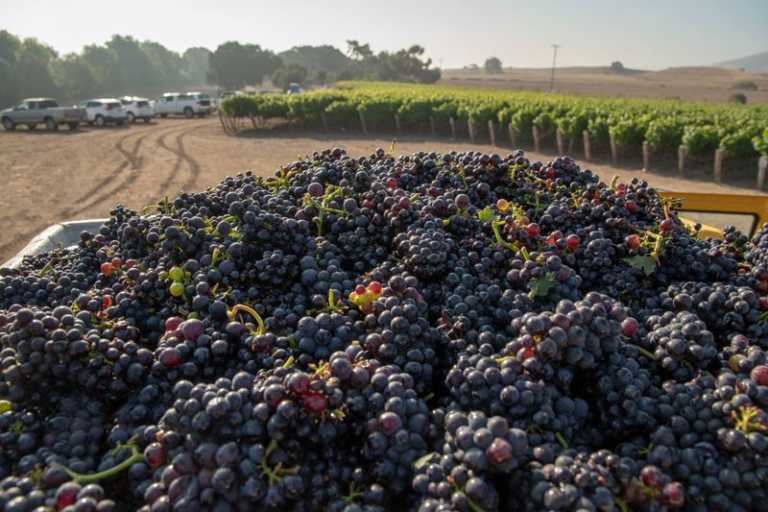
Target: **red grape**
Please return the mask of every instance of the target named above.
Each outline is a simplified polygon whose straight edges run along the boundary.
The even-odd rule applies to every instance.
[[[673,228],[673,222],[669,219],[665,219],[660,223],[659,228],[660,232],[665,233],[671,232]]]
[[[308,395],[303,396],[302,401],[304,407],[308,412],[316,414],[321,414],[326,410],[327,406],[327,402],[325,396],[317,393],[307,394]]]
[[[173,316],[166,319],[165,324],[165,332],[171,332],[177,330],[181,324],[185,320],[182,318],[177,316]]]
[[[398,185],[398,180],[395,178],[389,178],[386,183],[388,188],[393,189],[397,187]]]
[[[203,324],[200,320],[196,319],[190,319],[183,322],[180,326],[180,328],[186,340],[195,341],[199,336],[203,334],[204,330]]]
[[[621,326],[623,335],[631,338],[635,337],[637,333],[639,328],[639,324],[637,320],[632,317],[628,317],[622,321]]]
[[[382,286],[380,282],[376,281],[372,281],[368,286],[368,290],[377,295],[381,293],[382,289]]]
[[[764,365],[758,365],[751,370],[750,376],[751,380],[757,384],[761,386],[768,386],[768,366]]]
[[[641,244],[641,239],[639,235],[635,234],[632,234],[625,237],[625,245],[631,250],[635,250],[639,248]]]
[[[576,249],[580,244],[580,239],[577,235],[573,234],[570,234],[566,239],[566,246],[568,250],[572,251]]]
[[[681,507],[684,503],[684,490],[682,484],[678,482],[669,482],[663,489],[662,493],[664,500],[669,506],[674,508]]]
[[[640,478],[643,484],[649,487],[657,487],[660,483],[663,476],[659,468],[655,466],[650,465],[643,467],[640,473]]]
[[[539,236],[540,234],[540,228],[538,224],[536,223],[531,223],[527,225],[526,230],[529,237],[535,238]]]
[[[628,200],[625,204],[625,208],[632,214],[634,214],[638,212],[639,211],[639,207],[636,202],[632,200]]]
[[[176,367],[180,365],[182,361],[181,355],[176,348],[170,347],[172,348],[166,348],[161,354],[159,358],[161,364],[168,368],[172,368]]]
[[[166,457],[165,450],[162,444],[156,442],[150,444],[145,448],[144,453],[145,458],[149,466],[153,469],[155,469],[165,463]]]
[[[505,440],[501,438],[496,438],[486,450],[486,454],[491,464],[502,464],[511,459],[513,455],[511,445]]]
[[[76,502],[77,496],[81,488],[79,484],[72,482],[68,482],[60,486],[55,495],[56,503],[56,508],[60,510],[72,505]]]
[[[113,265],[109,262],[105,262],[101,264],[100,270],[102,274],[106,276],[110,276],[114,270]]]

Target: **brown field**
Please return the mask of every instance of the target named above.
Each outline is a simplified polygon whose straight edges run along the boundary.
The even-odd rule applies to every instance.
[[[371,154],[377,147],[389,148],[392,138],[384,135],[365,137],[350,133],[316,134],[303,132],[263,131],[248,136],[234,137],[224,134],[217,119],[189,120],[171,119],[125,128],[48,133],[41,131],[0,132],[0,180],[3,192],[0,196],[0,263],[20,250],[29,239],[49,225],[63,221],[107,216],[111,208],[118,203],[137,209],[183,190],[202,190],[217,183],[225,176],[248,170],[269,177],[280,165],[316,150],[336,146],[342,147],[355,156]],[[715,192],[756,193],[736,185],[720,186],[705,180],[681,179],[669,173],[665,175],[640,172],[635,160],[627,160],[626,168],[616,169],[599,162],[585,165],[606,180],[617,174],[623,181],[639,176],[664,189]],[[510,147],[495,148],[485,143],[471,144],[465,141],[432,140],[414,136],[399,139],[395,152],[467,150],[506,153]],[[548,159],[554,156],[554,150],[542,154],[528,153],[534,159]]]
[[[731,95],[738,92],[746,95],[749,103],[768,103],[768,73],[750,73],[738,70],[707,67],[672,68],[660,71],[646,71],[630,70],[621,74],[613,73],[609,68],[593,67],[557,68],[555,78],[555,91],[563,93],[593,96],[672,98],[701,101],[727,101]],[[551,69],[506,68],[502,74],[489,75],[480,70],[444,70],[441,83],[448,85],[464,85],[538,91],[549,91]],[[738,90],[733,87],[740,81],[753,81],[758,87],[757,91]]]

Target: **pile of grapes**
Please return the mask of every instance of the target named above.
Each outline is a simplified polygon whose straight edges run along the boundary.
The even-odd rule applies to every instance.
[[[202,193],[183,193],[141,214],[118,206],[98,234],[83,233],[78,247],[26,258],[18,270],[0,270],[0,509],[7,511],[345,511],[561,511],[768,510],[768,226],[752,240],[730,228],[722,240],[704,240],[644,181],[605,183],[567,158],[533,164],[519,151],[505,157],[475,153],[422,153],[396,158],[382,150],[358,159],[332,148],[286,165],[271,179],[239,174]]]

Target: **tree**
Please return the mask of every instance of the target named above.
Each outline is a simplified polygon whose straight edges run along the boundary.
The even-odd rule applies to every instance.
[[[70,53],[53,63],[52,69],[55,82],[58,88],[67,100],[81,100],[94,95],[97,89],[97,84],[89,66],[81,56],[74,53]]]
[[[154,85],[159,85],[158,75],[149,58],[138,41],[130,36],[113,35],[111,39],[106,43],[106,47],[114,52],[117,62],[117,70],[119,74],[117,81],[119,88],[128,92],[132,89],[145,87],[149,84]],[[119,92],[115,90],[113,94]]]
[[[57,57],[56,52],[50,47],[39,42],[32,37],[24,40],[21,46],[18,60],[17,71],[20,90],[24,96],[56,96],[59,92],[51,75],[50,66]]]
[[[413,45],[408,48],[393,53],[382,51],[375,55],[368,44],[361,44],[355,40],[347,41],[352,62],[347,72],[340,75],[350,75],[355,78],[389,81],[408,81],[426,83],[433,83],[441,77],[440,69],[430,67],[432,63],[431,59],[423,60],[424,48],[418,45]]]
[[[305,68],[312,75],[324,71],[326,74],[337,75],[350,65],[350,58],[345,55],[335,47],[328,45],[322,45],[320,46],[297,46],[278,54],[284,66],[295,64]]]
[[[615,73],[623,73],[625,70],[625,68],[621,61],[613,61],[610,66],[610,70]]]
[[[492,74],[497,74],[503,72],[502,62],[499,58],[495,57],[491,57],[485,60],[484,67],[485,73]]]
[[[281,64],[280,59],[272,52],[268,50],[262,50],[260,46],[249,44],[243,45],[237,42],[231,41],[219,46],[210,57],[209,82],[217,84],[228,89],[238,89],[244,86],[261,84],[264,77],[272,74]]]
[[[0,31],[0,109],[15,104],[21,97],[20,86],[16,72],[18,61],[18,56],[21,46],[21,41],[14,35],[4,30]]]
[[[151,76],[143,87],[152,86],[158,86],[174,88],[185,83],[189,83],[188,77],[186,71],[186,63],[182,57],[177,53],[167,49],[162,45],[158,43],[150,41],[143,41],[140,46],[151,67]],[[133,89],[142,89],[141,85],[137,84]]]
[[[115,52],[108,48],[98,45],[88,45],[83,48],[82,57],[83,61],[87,64],[94,78],[96,93],[102,93],[107,94],[118,89],[121,79],[121,75]]]
[[[308,75],[308,71],[303,67],[296,64],[292,64],[278,68],[273,74],[271,78],[274,85],[286,91],[291,83],[297,83],[302,85],[306,82]]]
[[[212,52],[206,48],[202,47],[193,47],[186,50],[183,55],[183,59],[185,63],[187,80],[192,84],[199,85],[206,83],[210,65],[210,59]]]

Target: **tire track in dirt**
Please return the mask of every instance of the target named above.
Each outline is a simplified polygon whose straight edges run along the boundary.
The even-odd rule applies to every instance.
[[[113,187],[103,193],[93,197],[98,192],[115,180],[120,174],[130,166],[132,170],[139,171],[143,165],[143,159],[138,153],[145,138],[155,130],[151,132],[144,132],[136,139],[130,151],[124,149],[124,144],[129,137],[136,135],[136,133],[129,133],[119,138],[113,146],[125,159],[106,176],[74,201],[78,206],[65,208],[55,213],[56,218],[65,220],[107,200],[120,190],[129,187],[139,176],[138,172],[131,173]],[[0,253],[5,250],[36,235],[48,225],[40,224],[16,236],[12,240],[0,245]],[[88,202],[80,204],[90,198]]]
[[[150,134],[145,132],[135,140],[131,151],[124,150],[123,145],[129,137],[136,134],[132,133],[123,136],[112,146],[126,158],[106,176],[100,180],[92,187],[73,201],[77,204],[87,200],[111,183],[119,175],[130,166],[131,170],[140,170],[143,164],[143,158],[137,154],[144,139]],[[109,195],[111,195],[121,188],[122,184],[118,184]],[[62,213],[67,213],[71,209],[65,209]],[[97,204],[90,200],[88,204]],[[100,197],[106,194],[101,194]]]
[[[184,138],[190,133],[202,127],[201,125],[184,130],[175,137],[175,148],[168,145],[165,140],[166,136],[170,133],[165,133],[155,141],[159,147],[175,155],[176,159],[171,172],[161,184],[157,192],[157,199],[159,200],[165,196],[174,180],[177,176],[183,164],[188,166],[190,175],[184,183],[183,189],[188,190],[196,181],[200,173],[201,167],[198,161],[193,158],[188,154],[184,145]]]

